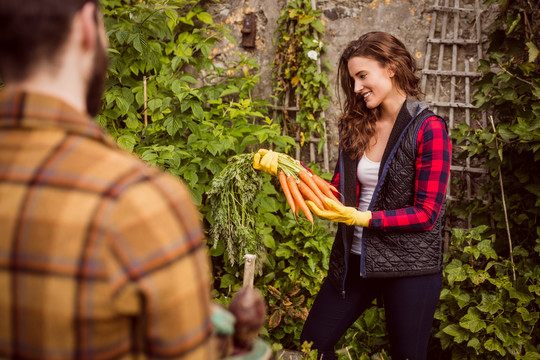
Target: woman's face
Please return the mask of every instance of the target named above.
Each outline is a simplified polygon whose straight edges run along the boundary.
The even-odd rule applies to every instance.
[[[368,108],[373,109],[380,105],[392,100],[398,92],[392,80],[394,73],[389,67],[383,67],[374,59],[358,56],[351,58],[348,62],[348,70],[350,75],[354,82],[354,92],[360,95]]]

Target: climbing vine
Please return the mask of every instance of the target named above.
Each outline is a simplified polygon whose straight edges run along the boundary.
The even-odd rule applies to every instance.
[[[441,304],[436,315],[437,337],[445,354],[451,354],[451,359],[540,359],[540,331],[538,325],[540,317],[540,266],[537,260],[540,253],[540,179],[537,174],[540,167],[540,31],[540,3],[528,0],[487,0],[486,5],[498,2],[500,11],[490,35],[486,59],[482,60],[479,69],[483,75],[475,84],[475,105],[489,116],[487,126],[478,130],[462,123],[453,134],[465,155],[482,162],[489,171],[489,177],[478,198],[471,201],[464,199],[453,202],[452,210],[465,218],[470,212],[473,228],[467,232],[455,229],[445,268],[445,282],[441,297]]]
[[[325,69],[330,70],[332,66],[326,61],[321,61],[321,55],[327,50],[318,37],[324,34],[325,30],[324,22],[321,18],[322,12],[312,8],[310,0],[291,0],[282,11],[278,21],[278,27],[275,33],[276,56],[273,63],[274,95],[279,108],[284,109],[278,118],[286,132],[292,136],[299,134],[301,141],[301,145],[310,138],[310,134],[317,134],[323,139],[319,143],[319,153],[324,142],[325,129],[324,124],[326,120],[321,114],[328,106],[330,101],[328,76]],[[298,108],[294,111],[287,111],[294,106]]]

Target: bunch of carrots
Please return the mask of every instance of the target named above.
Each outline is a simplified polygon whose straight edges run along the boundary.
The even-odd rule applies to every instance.
[[[279,180],[285,196],[294,214],[298,216],[300,209],[303,212],[308,220],[313,224],[313,216],[305,201],[308,200],[313,201],[318,208],[323,209],[329,209],[324,200],[325,196],[339,203],[333,192],[339,193],[336,188],[318,176],[309,172],[302,166],[300,162],[283,153],[278,158],[278,166],[277,171]]]

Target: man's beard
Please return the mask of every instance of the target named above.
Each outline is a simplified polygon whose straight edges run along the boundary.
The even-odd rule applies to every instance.
[[[92,117],[95,117],[99,112],[101,108],[101,101],[104,90],[104,86],[108,67],[108,63],[107,50],[103,47],[98,35],[97,38],[97,50],[94,59],[94,65],[88,86],[86,100],[87,113]]]

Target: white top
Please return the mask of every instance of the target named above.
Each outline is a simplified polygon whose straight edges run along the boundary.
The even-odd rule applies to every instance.
[[[364,153],[358,164],[357,171],[357,178],[361,185],[360,199],[358,209],[360,211],[366,211],[370,203],[376,186],[378,181],[378,175],[381,162],[371,161]],[[355,254],[361,254],[361,242],[363,227],[357,226],[355,229],[351,252]]]

